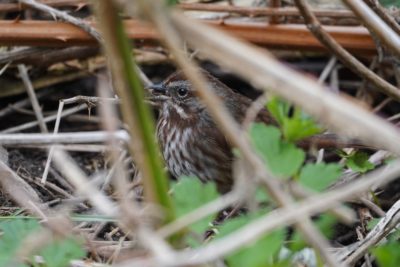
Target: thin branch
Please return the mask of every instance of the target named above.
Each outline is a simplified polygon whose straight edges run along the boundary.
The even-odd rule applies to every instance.
[[[37,126],[39,123],[36,121],[32,121],[34,122],[29,122],[0,131],[0,134],[13,133],[28,129]],[[87,109],[87,105],[83,104],[77,106],[63,111],[61,117],[63,117],[76,113],[85,109]],[[43,120],[46,123],[53,121],[57,119],[57,114],[56,114],[45,117]]]
[[[229,12],[252,17],[263,16],[302,16],[297,9],[292,7],[277,8],[269,7],[257,7],[239,6],[221,5],[209,4],[197,3],[193,3],[187,4],[183,3],[178,5],[178,7],[184,10],[202,11],[213,12]],[[317,16],[325,17],[342,18],[355,18],[354,14],[347,10],[331,10],[313,9],[313,13],[314,11]]]
[[[372,84],[379,90],[383,93],[394,98],[395,100],[400,101],[400,90],[377,75],[365,66],[335,41],[322,27],[315,15],[311,11],[309,5],[303,0],[294,0],[297,6],[302,14],[309,29],[319,41],[327,47],[339,60],[351,70],[361,77],[365,79]]]
[[[397,33],[382,20],[377,14],[373,12],[367,4],[360,0],[344,0],[344,1],[362,21],[370,31],[377,35],[382,42],[398,57],[400,57],[400,37],[398,33]]]
[[[45,133],[49,133],[45,122],[43,116],[42,111],[40,106],[32,84],[28,75],[28,73],[25,65],[21,64],[18,67],[19,72],[24,84],[30,100],[33,109],[39,126],[41,130],[41,132]]]
[[[67,14],[66,12],[60,11],[47,5],[38,2],[34,0],[18,0],[22,3],[42,11],[48,13],[61,19],[66,22],[67,22],[80,28],[86,32],[96,40],[100,44],[104,42],[103,39],[98,31],[88,23],[82,20]],[[139,74],[139,76],[143,83],[147,86],[151,85],[151,82],[140,68],[136,64],[135,67]]]
[[[47,177],[50,167],[51,162],[55,149],[56,149],[55,146],[51,146],[48,151],[48,156],[46,161],[44,170],[42,175],[41,182],[42,184],[46,183]],[[64,106],[64,102],[62,101],[60,101],[56,119],[55,124],[53,131],[53,134],[57,134],[58,133],[60,124],[62,111]]]
[[[399,36],[400,34],[400,27],[396,20],[395,20],[391,14],[389,14],[387,10],[386,11],[384,7],[382,7],[378,0],[364,0],[364,2],[372,8],[382,20],[386,22]]]
[[[22,178],[7,166],[4,162],[0,160],[0,187],[4,192],[8,194],[10,198],[14,200],[20,207],[30,210],[33,214],[37,214],[35,210],[32,205],[33,204],[38,207],[39,206],[45,208],[39,196],[33,188]]]
[[[27,98],[18,101],[12,104],[10,104],[6,107],[0,110],[0,118],[7,115],[11,113],[17,108],[22,108],[30,104],[31,102],[29,98]],[[43,91],[39,91],[36,95],[37,98],[39,99],[45,95],[46,93]]]
[[[321,84],[325,83],[324,82],[328,77],[331,73],[333,69],[336,65],[337,60],[336,57],[332,56],[326,66],[325,66],[318,79],[318,82]]]
[[[114,217],[118,215],[119,211],[117,207],[101,192],[89,182],[82,170],[79,169],[71,157],[61,150],[55,149],[53,156],[54,162],[56,166],[76,189],[79,194],[90,200],[96,209],[105,215]]]
[[[346,252],[345,262],[352,266],[364,255],[366,254],[371,247],[376,245],[392,231],[400,222],[400,200],[398,200],[387,212],[386,214],[378,223],[368,234],[364,239],[352,245],[350,250]]]
[[[85,22],[79,19],[67,14],[66,12],[60,11],[45,4],[40,3],[34,0],[19,0],[19,2],[23,4],[34,8],[50,14],[59,18],[66,22],[67,22],[78,27],[82,29],[93,37],[100,43],[103,41],[101,35],[91,26]]]
[[[232,191],[198,208],[168,224],[164,226],[157,231],[157,234],[164,238],[166,238],[186,227],[190,225],[211,214],[217,213],[217,212],[234,205],[238,203],[241,199],[241,194],[236,191]]]
[[[39,2],[46,5],[54,7],[65,7],[69,6],[79,8],[86,6],[87,4],[85,0],[40,0]],[[0,12],[17,12],[30,7],[26,6],[25,6],[18,3],[4,3],[0,4]]]
[[[0,144],[7,145],[35,144],[55,144],[60,143],[64,144],[87,143],[92,143],[105,142],[109,136],[111,134],[103,131],[96,131],[92,132],[88,131],[86,132],[60,133],[56,134],[51,133],[47,134],[40,134],[36,133],[30,134],[0,134]],[[124,130],[120,130],[114,133],[117,139],[127,143],[130,139],[129,134]]]

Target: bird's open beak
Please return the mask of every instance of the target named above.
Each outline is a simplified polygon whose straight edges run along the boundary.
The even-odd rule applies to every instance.
[[[145,88],[150,91],[151,94],[164,94],[166,93],[166,89],[163,83],[158,83],[160,84],[154,84],[147,87]]]
[[[160,84],[154,84],[149,86],[145,88],[148,93],[147,97],[147,101],[148,99],[152,105],[157,105],[157,103],[163,102],[169,98],[167,94],[168,93],[167,90],[166,86],[162,83],[158,83]]]

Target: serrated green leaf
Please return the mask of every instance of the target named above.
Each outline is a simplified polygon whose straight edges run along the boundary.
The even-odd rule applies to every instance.
[[[299,183],[306,187],[319,192],[323,190],[332,183],[340,177],[341,173],[341,167],[339,164],[331,163],[328,164],[324,163],[319,163],[315,164],[313,163],[309,163],[304,166],[300,172]]]
[[[32,233],[39,230],[41,227],[36,219],[27,219],[15,218],[12,220],[4,221],[0,223],[0,229],[2,233],[0,237],[0,266],[12,266],[25,267],[25,264],[13,262],[15,255],[25,238]],[[85,257],[85,253],[81,247],[76,241],[71,239],[69,240],[62,240],[52,243],[38,253],[38,255],[42,255],[46,263],[46,267],[56,267],[69,266],[70,260]]]
[[[268,110],[272,116],[278,123],[278,124],[283,125],[284,121],[284,119],[289,116],[288,115],[290,110],[290,106],[288,102],[284,101],[283,101],[277,97],[271,97],[271,98],[266,105]]]
[[[375,168],[375,167],[372,163],[368,161],[369,157],[367,153],[361,152],[357,152],[347,157],[346,161],[346,165],[354,171],[364,173]]]
[[[182,177],[179,182],[175,183],[172,187],[173,194],[172,199],[178,217],[182,216],[211,201],[217,198],[219,195],[217,191],[215,183],[209,183],[203,184],[200,180],[196,178],[186,177]],[[215,216],[215,214],[210,214],[210,215],[190,226],[190,228],[197,233],[203,233],[208,227],[210,223]]]
[[[265,160],[272,173],[280,177],[287,178],[297,173],[304,161],[305,157],[304,151],[298,148],[293,144],[281,140],[281,135],[279,129],[273,126],[267,126],[263,124],[257,123],[252,125],[250,132],[251,138],[255,148]]]
[[[291,118],[289,119],[285,119],[284,122],[282,129],[284,135],[286,140],[290,142],[295,142],[304,138],[312,136],[321,132],[321,128],[313,121],[310,119]]]
[[[291,105],[287,102],[280,99],[276,97],[272,97],[268,103],[267,102],[267,107],[272,116],[278,123],[281,129],[285,140],[289,142],[294,142],[316,134],[321,132],[321,129],[315,122],[311,117],[306,114],[299,108],[295,107],[292,114],[290,114],[291,109]]]
[[[43,258],[46,264],[46,267],[66,267],[70,265],[70,261],[74,259],[80,259],[84,257],[86,253],[82,248],[81,244],[75,239],[69,238],[70,239],[56,240],[49,245],[42,249],[39,253]]]
[[[256,267],[265,266],[272,263],[274,257],[282,246],[285,239],[286,231],[283,229],[279,229],[275,231],[262,237],[256,241],[254,243],[242,248],[241,249],[226,257],[226,259],[230,267]],[[216,238],[220,238],[229,234],[243,226],[262,215],[262,212],[254,215],[247,215],[232,219],[226,222],[220,227],[219,234]]]
[[[12,262],[14,257],[15,252],[17,251],[20,246],[22,242],[28,235],[36,230],[40,227],[39,223],[36,220],[30,219],[25,220],[20,219],[16,220],[12,220],[4,221],[0,223],[0,229],[1,233],[0,238],[0,266],[26,266],[26,265],[19,263]]]

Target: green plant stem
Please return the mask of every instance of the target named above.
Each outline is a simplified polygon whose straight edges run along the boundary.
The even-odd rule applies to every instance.
[[[165,222],[170,222],[175,218],[174,213],[170,198],[167,193],[168,189],[167,181],[159,151],[155,138],[154,119],[149,108],[144,101],[144,92],[138,76],[135,70],[133,59],[131,55],[131,45],[128,40],[121,21],[118,15],[118,11],[113,1],[109,0],[102,1],[93,1],[95,11],[104,40],[104,47],[113,76],[113,80],[116,91],[121,98],[121,109],[124,122],[128,125],[132,140],[129,145],[129,150],[141,172],[142,172],[145,195],[148,201],[159,205],[164,208],[165,216]]]

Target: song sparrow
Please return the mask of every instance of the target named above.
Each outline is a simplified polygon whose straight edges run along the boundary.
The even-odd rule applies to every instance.
[[[218,189],[221,193],[229,191],[232,185],[232,172],[233,156],[231,147],[224,136],[218,128],[204,105],[196,96],[190,83],[184,76],[182,72],[178,70],[161,83],[150,86],[150,99],[153,105],[158,108],[159,116],[157,123],[157,136],[167,168],[172,175],[177,178],[184,175],[197,177],[204,182],[212,180],[216,182]],[[236,120],[241,123],[244,119],[248,108],[251,104],[252,100],[232,90],[207,72],[201,71],[207,79],[209,85],[224,102],[227,109]],[[274,123],[266,110],[262,109],[255,119],[259,122]],[[319,138],[323,146],[331,146],[326,142],[326,138]]]
[[[204,182],[211,180],[215,181],[220,192],[226,192],[232,187],[232,171],[233,156],[231,148],[223,134],[219,130],[202,102],[197,98],[189,81],[184,78],[183,72],[177,71],[161,83],[149,87],[151,94],[150,99],[158,109],[159,115],[157,126],[157,135],[164,159],[170,173],[177,178],[184,175],[197,177]],[[202,71],[210,86],[224,102],[231,115],[239,122],[243,120],[247,109],[253,101],[235,92],[207,72]],[[269,122],[270,120],[267,112],[263,110],[258,116],[258,120]]]

